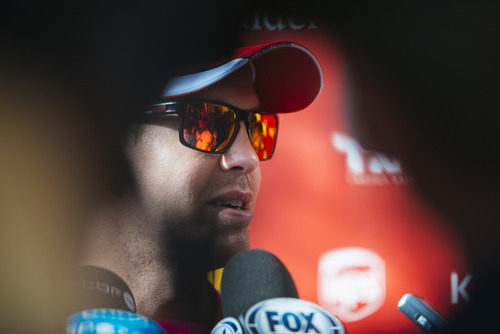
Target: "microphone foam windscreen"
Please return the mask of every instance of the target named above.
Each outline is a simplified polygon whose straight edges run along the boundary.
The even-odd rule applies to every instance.
[[[135,301],[130,289],[122,278],[112,271],[96,266],[84,265],[79,268],[79,280],[76,288],[80,296],[79,298],[78,309],[74,310],[75,312],[87,309],[106,308],[135,312]]]
[[[224,269],[221,285],[221,298],[224,317],[233,317],[238,318],[239,315],[243,315],[250,307],[259,302],[268,299],[282,297],[298,298],[297,289],[290,274],[282,262],[274,255],[267,251],[255,249],[241,252],[232,257],[228,262]]]

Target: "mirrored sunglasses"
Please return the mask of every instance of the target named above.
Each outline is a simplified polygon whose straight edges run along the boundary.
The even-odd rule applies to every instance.
[[[153,105],[151,110],[146,112],[147,115],[160,115],[177,114],[179,121],[179,138],[181,143],[189,148],[208,153],[222,154],[228,150],[235,139],[240,128],[241,120],[245,124],[251,146],[261,161],[271,158],[275,150],[278,126],[277,114],[266,111],[245,111],[224,103],[211,101],[192,102],[180,101],[169,101]]]

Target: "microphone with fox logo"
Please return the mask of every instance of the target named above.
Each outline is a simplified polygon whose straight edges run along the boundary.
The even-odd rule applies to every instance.
[[[213,330],[212,334],[246,333],[257,334],[266,333],[270,334],[275,333],[311,333],[345,334],[345,329],[338,319],[316,304],[298,299],[298,293],[290,273],[279,259],[270,252],[255,249],[238,253],[229,261],[224,269],[221,286],[221,294],[223,313],[225,318],[219,322]]]

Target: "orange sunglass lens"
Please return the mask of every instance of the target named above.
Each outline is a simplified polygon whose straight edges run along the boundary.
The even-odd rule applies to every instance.
[[[184,142],[191,147],[200,150],[208,152],[218,152],[224,149],[229,142],[236,128],[236,113],[227,107],[211,103],[197,103],[195,104],[188,104],[184,114],[182,128]]]
[[[273,153],[275,145],[277,133],[277,119],[274,114],[260,113],[253,113],[250,122],[250,142],[259,159],[264,160],[269,159]]]

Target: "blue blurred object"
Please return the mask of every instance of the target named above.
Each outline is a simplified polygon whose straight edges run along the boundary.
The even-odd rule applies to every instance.
[[[69,334],[166,334],[164,330],[157,324],[153,321],[141,315],[127,311],[111,309],[93,309],[83,311],[75,314],[69,317],[66,324],[66,333]]]

